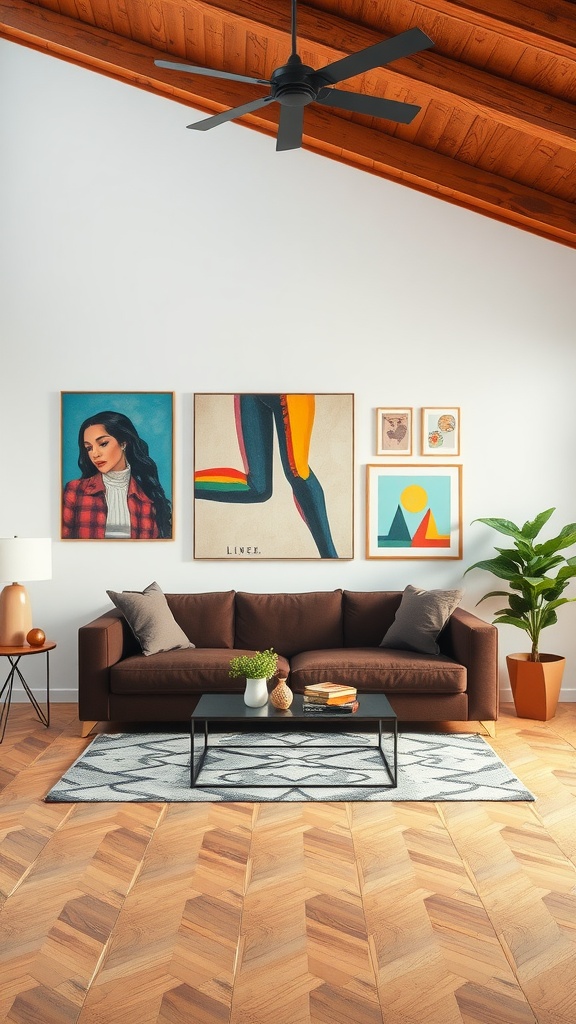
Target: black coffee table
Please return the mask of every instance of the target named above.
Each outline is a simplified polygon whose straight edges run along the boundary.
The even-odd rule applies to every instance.
[[[339,748],[350,750],[374,749],[378,751],[390,781],[385,788],[397,788],[397,717],[388,700],[383,694],[358,694],[359,707],[356,712],[349,714],[337,713],[313,713],[303,711],[303,695],[295,694],[291,707],[286,711],[277,710],[270,703],[260,708],[247,707],[241,694],[208,694],[201,697],[191,716],[191,752],[190,787],[208,787],[215,784],[198,782],[209,748],[210,726],[221,726],[227,723],[237,726],[256,721],[269,723],[289,731],[304,725],[308,729],[320,723],[329,723],[344,734],[360,723],[371,723],[377,731],[377,745],[367,744],[365,748],[346,744],[318,744],[318,750]],[[388,732],[393,736],[393,761],[391,766],[382,747],[383,723],[388,725]],[[245,746],[219,746],[218,751],[245,752]],[[203,733],[203,746],[196,764],[196,739]],[[217,788],[238,788],[238,783],[219,783]],[[278,782],[263,782],[258,785],[268,788],[278,788]],[[327,783],[315,783],[314,787],[334,788],[334,781]],[[365,788],[384,788],[380,782],[371,784],[361,783]],[[277,750],[282,748],[266,743],[266,749]],[[317,732],[321,740],[322,731]],[[196,723],[201,727],[196,731]]]

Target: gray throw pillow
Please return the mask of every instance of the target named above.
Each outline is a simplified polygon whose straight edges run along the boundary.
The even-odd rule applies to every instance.
[[[143,592],[127,591],[119,593],[108,590],[106,592],[116,607],[122,612],[140,645],[144,656],[166,651],[195,647],[175,620],[162,591],[157,583],[153,582]]]
[[[440,590],[424,591],[409,585],[405,588],[395,619],[382,640],[380,647],[409,650],[425,654],[437,655],[441,651],[435,640],[462,599],[463,591],[457,590],[444,591]]]

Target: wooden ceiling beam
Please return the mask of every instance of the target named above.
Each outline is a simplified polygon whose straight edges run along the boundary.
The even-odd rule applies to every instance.
[[[321,107],[311,106],[306,110],[306,148],[425,192],[576,248],[576,220],[572,204],[353,122]],[[207,111],[218,110],[240,104],[260,92],[257,88],[216,79],[172,73],[155,67],[153,60],[164,55],[152,48],[38,7],[23,0],[0,0],[0,35],[122,81]],[[276,133],[277,119],[269,107],[242,121],[271,135]]]
[[[565,59],[575,61],[576,33],[576,21],[573,3],[562,0],[548,0],[545,10],[528,5],[524,0],[457,0],[417,0],[418,5],[458,21],[463,21],[475,27],[491,31],[527,46],[531,46]]]

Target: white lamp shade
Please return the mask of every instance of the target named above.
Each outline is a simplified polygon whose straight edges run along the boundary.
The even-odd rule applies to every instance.
[[[13,537],[11,538],[0,538],[0,580],[14,582],[48,580],[52,578],[51,538],[27,538]]]

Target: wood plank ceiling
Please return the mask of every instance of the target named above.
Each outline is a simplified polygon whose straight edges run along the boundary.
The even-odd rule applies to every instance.
[[[576,248],[576,5],[568,0],[310,0],[298,6],[298,50],[304,62],[316,68],[410,28],[419,27],[434,40],[434,47],[343,83],[341,88],[414,103],[423,108],[409,127],[312,104],[305,109],[305,148]],[[175,59],[264,79],[287,60],[290,50],[290,0],[0,0],[0,36],[210,113],[236,106],[266,94],[267,88],[155,68],[154,59]],[[273,103],[242,119],[242,125],[276,136],[279,105]],[[201,146],[203,136],[190,132],[190,147]]]

